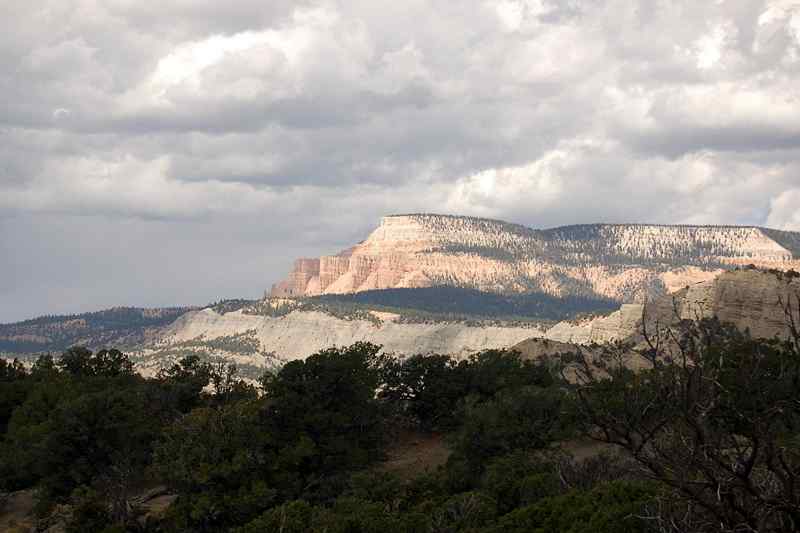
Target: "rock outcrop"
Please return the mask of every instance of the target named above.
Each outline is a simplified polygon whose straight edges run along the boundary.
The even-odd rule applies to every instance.
[[[290,297],[357,292],[377,289],[453,285],[500,293],[541,292],[556,296],[574,295],[607,297],[622,302],[642,301],[651,296],[674,291],[695,283],[712,279],[726,269],[751,264],[763,268],[789,269],[800,268],[800,234],[755,227],[626,225],[596,224],[538,230],[494,220],[455,216],[416,214],[383,217],[379,227],[364,241],[334,256],[297,260],[289,276],[272,287],[271,296]]]
[[[283,362],[304,358],[318,351],[335,346],[348,346],[360,340],[382,345],[385,352],[404,355],[437,353],[460,357],[488,348],[507,348],[531,337],[541,337],[545,332],[532,324],[508,323],[481,324],[461,321],[408,323],[400,320],[400,315],[384,312],[371,312],[372,321],[364,318],[343,318],[319,311],[296,310],[282,316],[267,316],[245,313],[241,310],[220,313],[210,308],[186,313],[167,328],[159,340],[132,353],[139,369],[147,373],[153,373],[183,356],[194,354],[204,358],[219,357],[236,364],[248,377],[257,377],[266,369],[280,366]]]
[[[585,345],[596,343],[601,344],[623,340],[633,334],[641,326],[644,307],[642,304],[623,304],[620,309],[606,316],[583,320],[575,322],[569,321],[560,322],[546,331],[545,337],[550,340],[558,342]]]
[[[528,337],[542,335],[543,331],[530,327],[481,326],[455,322],[419,323],[401,323],[384,313],[385,321],[376,322],[358,319],[341,319],[322,312],[296,311],[281,317],[271,317],[244,314],[240,311],[218,314],[210,309],[186,313],[170,327],[163,339],[170,343],[191,340],[199,337],[214,338],[230,335],[234,332],[253,331],[256,339],[267,349],[285,360],[303,358],[317,351],[333,346],[347,346],[359,341],[366,341],[382,345],[386,352],[403,354],[434,353],[461,355],[487,348],[500,348],[510,346]]]
[[[669,327],[681,320],[694,320],[714,317],[758,338],[788,338],[790,331],[789,324],[793,321],[800,328],[800,276],[774,271],[748,269],[726,272],[712,280],[691,285],[672,294],[655,298],[643,304],[629,304],[606,316],[580,321],[563,321],[547,330],[544,337],[554,341],[584,345],[626,340],[636,341],[646,325],[647,331],[655,332],[664,327]]]

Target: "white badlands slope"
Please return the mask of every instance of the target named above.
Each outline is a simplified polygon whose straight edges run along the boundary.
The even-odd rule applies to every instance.
[[[515,325],[503,326],[461,322],[403,323],[397,321],[397,316],[386,313],[375,313],[383,320],[343,319],[318,311],[294,311],[284,316],[276,317],[245,314],[241,310],[220,314],[210,308],[186,313],[165,330],[158,341],[133,354],[141,369],[154,371],[190,353],[205,356],[219,357],[235,363],[252,376],[258,375],[263,369],[277,366],[286,361],[303,358],[316,352],[334,346],[348,346],[356,342],[365,341],[382,345],[385,352],[408,355],[437,353],[462,357],[484,349],[510,347],[527,338],[544,335],[543,331],[532,325]]]
[[[543,334],[541,330],[527,327],[470,326],[463,323],[407,324],[388,320],[378,325],[366,320],[345,320],[317,311],[296,311],[282,317],[271,317],[247,315],[239,311],[221,315],[209,309],[188,313],[176,321],[167,331],[163,340],[170,343],[193,340],[199,337],[212,338],[230,335],[234,332],[253,332],[252,337],[258,340],[263,347],[285,360],[298,359],[330,346],[346,346],[359,341],[366,341],[383,345],[385,351],[405,354],[424,353],[443,353],[460,355],[486,348],[496,348],[510,346],[525,338]]]

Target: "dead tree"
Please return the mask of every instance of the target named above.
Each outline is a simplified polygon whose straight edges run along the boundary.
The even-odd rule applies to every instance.
[[[800,529],[800,368],[795,329],[795,349],[780,341],[757,341],[712,319],[683,321],[662,330],[644,333],[645,341],[639,348],[619,345],[603,349],[599,355],[576,354],[569,366],[576,399],[589,436],[622,447],[640,466],[642,474],[668,487],[675,501],[693,514],[687,519],[702,531],[761,532],[793,531]],[[681,520],[660,515],[662,532]]]

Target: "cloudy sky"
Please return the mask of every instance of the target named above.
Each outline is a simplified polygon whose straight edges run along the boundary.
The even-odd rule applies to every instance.
[[[201,304],[224,297],[254,297],[284,273],[296,255],[331,253],[366,236],[382,214],[426,211],[487,216],[539,227],[599,221],[629,222],[755,224],[800,230],[800,0],[368,0],[314,1],[254,0],[2,0],[0,12],[0,321],[123,305]]]

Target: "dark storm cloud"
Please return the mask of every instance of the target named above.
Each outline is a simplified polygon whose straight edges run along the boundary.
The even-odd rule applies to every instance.
[[[734,151],[749,152],[763,150],[781,150],[795,148],[800,148],[800,128],[785,130],[755,124],[749,127],[743,123],[739,128],[727,127],[698,127],[675,130],[656,134],[633,136],[629,140],[632,146],[651,154],[675,157],[700,150],[711,150],[723,152]]]
[[[295,255],[329,253],[365,237],[382,213],[438,211],[495,217],[538,226],[597,221],[631,221],[764,224],[800,230],[800,100],[800,4],[795,0],[732,0],[715,2],[628,0],[494,0],[467,2],[234,1],[222,6],[209,0],[147,2],[128,0],[11,0],[0,4],[0,260],[0,320],[120,304],[200,303],[224,296],[256,295],[283,273]]]

